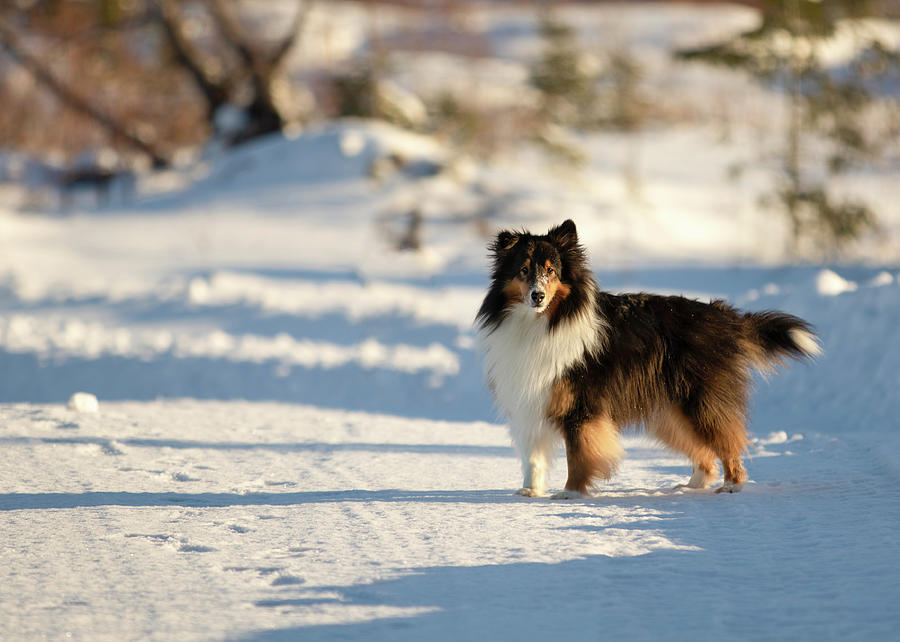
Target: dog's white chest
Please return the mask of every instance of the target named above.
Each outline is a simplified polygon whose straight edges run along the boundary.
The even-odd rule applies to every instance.
[[[585,353],[596,349],[600,341],[597,322],[589,311],[562,322],[550,332],[545,316],[536,315],[533,309],[525,303],[513,307],[503,322],[492,331],[482,330],[480,336],[484,359],[485,372],[493,388],[496,401],[502,410],[510,417],[512,432],[536,430],[543,426],[553,384],[572,366],[584,359]]]

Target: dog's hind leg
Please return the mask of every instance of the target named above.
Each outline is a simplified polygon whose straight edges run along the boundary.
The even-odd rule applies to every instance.
[[[682,488],[700,489],[707,488],[716,476],[717,472],[715,453],[700,439],[697,429],[689,418],[677,406],[669,406],[658,411],[647,420],[647,427],[650,432],[665,445],[671,449],[682,453],[688,457],[692,464],[692,475],[687,484],[676,486]]]
[[[695,434],[699,441],[721,461],[724,475],[724,484],[716,492],[738,492],[747,480],[747,474],[743,466],[741,458],[749,443],[745,429],[746,409],[746,391],[732,386],[721,385],[716,388],[699,392],[683,403],[679,409],[696,430]]]
[[[727,492],[732,493],[740,491],[747,479],[747,474],[741,459],[740,454],[727,454],[720,456],[722,462],[725,478],[723,485],[715,491],[718,493]]]
[[[698,462],[696,461],[692,462],[692,475],[687,484],[682,485],[684,488],[697,489],[704,489],[708,487],[716,476],[717,472],[717,468],[714,457],[708,460]]]
[[[711,418],[706,427],[705,434],[709,436],[709,445],[712,450],[721,461],[724,475],[724,484],[715,492],[739,492],[747,479],[747,474],[742,462],[742,454],[746,450],[748,442],[744,421],[743,412],[733,411],[731,412],[722,412]]]
[[[721,418],[713,437],[712,448],[722,463],[724,475],[724,484],[715,492],[739,492],[747,479],[747,474],[742,462],[742,453],[746,448],[748,441],[743,419],[735,416]]]
[[[608,418],[604,416],[595,418],[584,423],[566,422],[564,430],[567,456],[568,476],[564,491],[553,495],[553,499],[565,499],[581,497],[587,494],[594,481],[610,479],[624,452],[619,441],[618,426]]]

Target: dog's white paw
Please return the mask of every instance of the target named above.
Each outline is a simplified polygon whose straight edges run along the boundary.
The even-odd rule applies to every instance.
[[[588,497],[588,495],[583,494],[578,491],[572,490],[564,490],[559,492],[552,495],[550,499],[578,499]]]
[[[517,495],[529,497],[543,497],[544,493],[529,487],[524,487],[515,492]]]
[[[695,467],[693,470],[691,478],[684,486],[685,488],[694,489],[706,489],[714,479],[714,475],[711,473]]]

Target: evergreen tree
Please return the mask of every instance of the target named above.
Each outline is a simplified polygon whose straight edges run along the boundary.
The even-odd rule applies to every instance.
[[[677,52],[682,59],[703,61],[745,71],[766,85],[782,92],[787,102],[788,115],[774,198],[769,200],[776,203],[789,219],[795,251],[802,239],[814,240],[831,255],[867,231],[877,229],[877,216],[867,202],[850,199],[837,200],[827,189],[827,178],[845,171],[855,163],[862,163],[879,152],[879,143],[867,134],[863,116],[875,100],[892,100],[879,95],[879,87],[886,77],[898,74],[900,58],[876,38],[857,32],[859,47],[854,57],[842,69],[830,69],[822,61],[821,50],[836,34],[843,21],[864,16],[871,8],[868,2],[857,0],[763,0],[761,25],[728,41],[707,47]],[[819,139],[827,142],[829,151],[822,164],[816,166],[816,158],[806,152],[809,142]]]

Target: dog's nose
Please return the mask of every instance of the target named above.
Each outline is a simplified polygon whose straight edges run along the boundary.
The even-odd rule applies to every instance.
[[[545,298],[545,293],[540,291],[534,290],[531,294],[531,298],[534,304],[537,305],[541,304]]]

